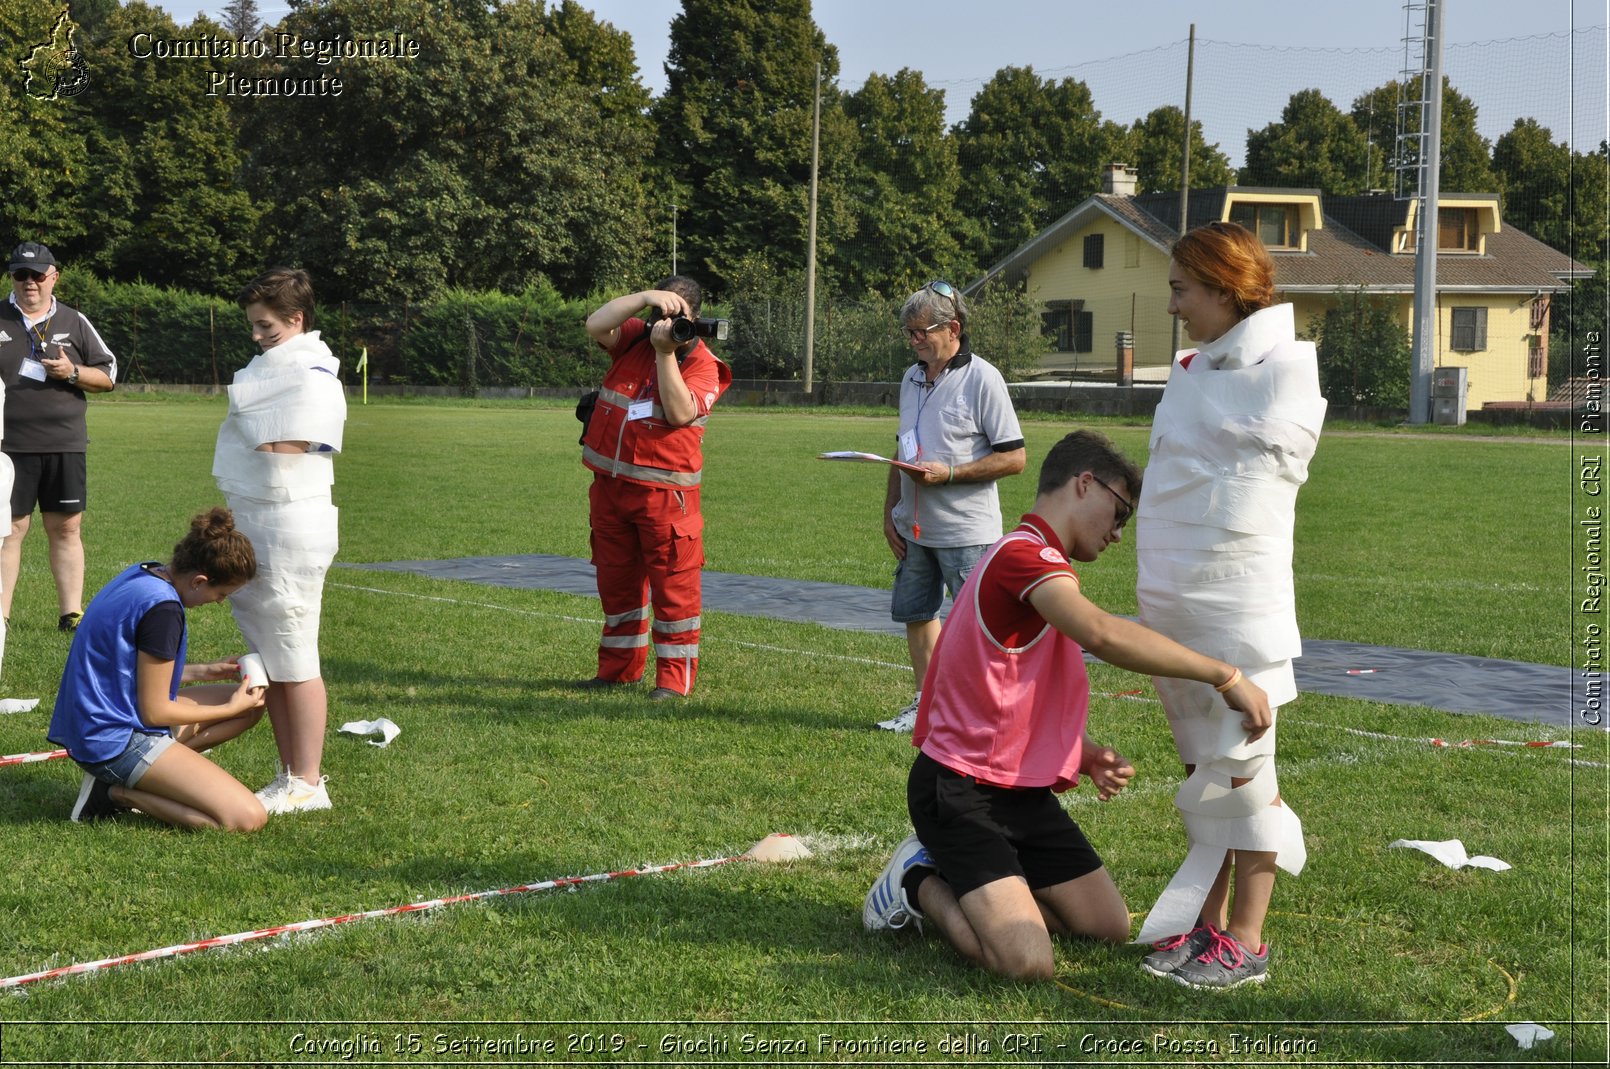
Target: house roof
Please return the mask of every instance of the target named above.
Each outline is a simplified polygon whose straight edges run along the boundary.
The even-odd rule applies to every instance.
[[[1277,289],[1283,293],[1324,292],[1355,287],[1377,292],[1413,292],[1415,277],[1415,254],[1390,252],[1394,229],[1405,225],[1410,203],[1379,194],[1346,196],[1324,195],[1317,190],[1226,186],[1191,191],[1187,209],[1188,228],[1223,218],[1226,201],[1232,192],[1319,197],[1324,226],[1309,231],[1306,251],[1270,250],[1277,269]],[[1485,254],[1442,253],[1437,262],[1438,292],[1528,292],[1565,290],[1572,279],[1592,277],[1592,269],[1555,250],[1511,225],[1487,236]],[[1034,263],[1100,216],[1113,218],[1166,255],[1179,234],[1179,195],[1162,192],[1131,197],[1108,194],[1093,195],[996,264],[965,290],[970,294],[995,278],[1022,279]],[[1497,195],[1449,194],[1449,200]]]

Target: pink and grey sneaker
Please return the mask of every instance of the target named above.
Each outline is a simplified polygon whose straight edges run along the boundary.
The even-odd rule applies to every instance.
[[[1152,975],[1160,977],[1169,976],[1180,967],[1206,950],[1217,931],[1211,924],[1204,923],[1188,932],[1163,939],[1153,944],[1153,950],[1142,959],[1141,968]]]
[[[1213,930],[1208,947],[1200,954],[1176,968],[1169,976],[1183,985],[1202,990],[1226,990],[1247,983],[1260,983],[1267,980],[1269,953],[1267,944],[1262,945],[1257,952],[1252,952],[1228,933]]]

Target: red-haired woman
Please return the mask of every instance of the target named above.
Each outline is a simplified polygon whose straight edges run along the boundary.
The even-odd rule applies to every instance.
[[[1218,222],[1190,230],[1172,248],[1169,307],[1199,348],[1178,353],[1153,424],[1148,465],[1137,510],[1138,603],[1144,624],[1192,648],[1243,667],[1276,707],[1297,697],[1291,661],[1302,652],[1295,611],[1291,560],[1295,502],[1315,449],[1326,405],[1320,394],[1314,345],[1296,340],[1292,305],[1274,303],[1274,263],[1258,239],[1239,224]],[[1147,917],[1139,940],[1156,943],[1143,968],[1197,988],[1226,988],[1267,978],[1268,950],[1261,936],[1278,866],[1296,874],[1306,860],[1300,821],[1280,796],[1274,765],[1276,727],[1250,742],[1236,714],[1208,684],[1161,678],[1154,680],[1188,775],[1175,797],[1190,840],[1187,858]]]

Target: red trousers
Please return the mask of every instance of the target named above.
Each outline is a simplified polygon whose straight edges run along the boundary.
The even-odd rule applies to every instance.
[[[652,636],[656,662],[655,685],[685,695],[691,692],[697,672],[701,617],[701,571],[704,561],[699,489],[654,488],[596,473],[589,493],[592,561],[605,620],[598,652],[598,678],[635,683],[645,671],[650,636],[650,606],[653,612]]]

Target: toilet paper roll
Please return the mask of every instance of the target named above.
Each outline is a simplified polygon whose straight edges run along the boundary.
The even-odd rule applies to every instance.
[[[250,653],[239,658],[238,666],[241,677],[249,688],[267,687],[270,682],[262,659],[258,654]]]

